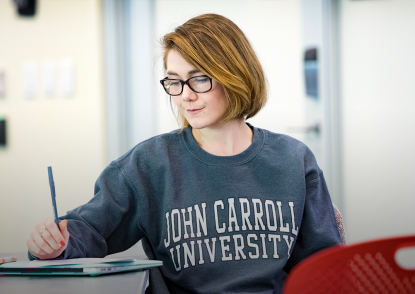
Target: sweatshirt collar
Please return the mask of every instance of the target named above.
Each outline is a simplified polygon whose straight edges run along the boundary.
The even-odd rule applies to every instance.
[[[207,164],[216,165],[242,165],[248,162],[254,158],[259,152],[263,146],[265,141],[265,134],[263,130],[252,126],[251,124],[247,123],[247,124],[253,131],[253,140],[251,144],[247,149],[240,153],[236,155],[230,156],[217,156],[209,153],[202,149],[198,144],[194,138],[192,132],[192,128],[188,127],[183,130],[182,135],[185,144],[189,151],[197,158],[201,161]]]

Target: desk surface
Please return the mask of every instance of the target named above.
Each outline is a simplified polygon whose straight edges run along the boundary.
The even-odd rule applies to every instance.
[[[86,276],[36,276],[0,275],[0,290],[1,294],[24,294],[28,293],[33,294],[77,293],[100,294],[134,294],[141,293],[145,287],[146,280],[145,272],[141,271],[134,271],[132,272],[118,273],[92,277]],[[124,252],[111,256],[114,257],[134,257],[140,259],[147,258],[144,256],[140,256],[137,248],[134,247]],[[28,260],[27,256],[27,252],[14,253],[0,254],[2,256],[16,256],[18,261],[23,261]]]

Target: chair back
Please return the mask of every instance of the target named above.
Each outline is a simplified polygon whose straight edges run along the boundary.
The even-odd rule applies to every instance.
[[[316,253],[299,263],[289,274],[284,286],[283,294],[300,294],[304,293],[317,294],[322,293],[326,294],[377,293],[406,293],[411,294],[415,293],[415,269],[407,269],[403,268],[396,263],[395,254],[400,249],[411,247],[415,247],[415,236],[408,236],[378,240],[356,244],[349,246],[336,246],[325,249]]]

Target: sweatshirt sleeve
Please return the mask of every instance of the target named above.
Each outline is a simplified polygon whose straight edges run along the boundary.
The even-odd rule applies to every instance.
[[[322,171],[315,164],[313,169],[306,173],[306,195],[301,225],[295,245],[291,255],[284,269],[287,273],[303,259],[320,250],[335,245],[340,245],[342,242],[336,221],[333,206]],[[315,160],[313,155],[314,162]]]
[[[95,186],[94,197],[87,203],[71,211],[68,211],[67,215],[60,217],[60,219],[67,219],[70,236],[68,245],[65,251],[59,259],[63,259],[89,257],[103,257],[109,254],[124,251],[132,246],[141,239],[144,235],[138,220],[138,212],[140,208],[132,184],[129,182],[116,162],[112,162],[102,173],[96,182]]]

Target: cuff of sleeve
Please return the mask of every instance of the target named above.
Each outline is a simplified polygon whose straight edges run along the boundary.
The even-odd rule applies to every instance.
[[[32,261],[33,260],[38,260],[40,259],[35,256],[29,251],[28,252],[28,259]]]
[[[29,251],[28,252],[28,259],[32,261],[33,260],[40,260],[39,258],[35,256]],[[65,255],[67,250],[65,250],[62,254],[57,257],[52,259],[53,260],[57,260],[66,259]]]

